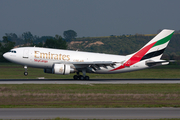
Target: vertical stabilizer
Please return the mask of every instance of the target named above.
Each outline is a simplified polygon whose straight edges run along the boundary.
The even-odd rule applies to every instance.
[[[174,30],[172,30],[164,29],[149,42],[141,49],[138,52],[142,50],[146,47],[150,48],[143,56],[141,60],[152,58],[150,59],[156,59],[156,60],[160,59],[169,42],[174,32]]]

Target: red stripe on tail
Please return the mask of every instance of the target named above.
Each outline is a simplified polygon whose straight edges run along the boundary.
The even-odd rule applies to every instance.
[[[109,71],[113,71],[125,68],[126,67],[128,67],[140,61],[145,54],[151,49],[156,42],[152,43],[149,45],[143,48],[132,56],[131,58],[122,65],[112,70]]]

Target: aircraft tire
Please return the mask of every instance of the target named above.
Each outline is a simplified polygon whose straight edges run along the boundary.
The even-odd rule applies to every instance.
[[[78,76],[76,75],[73,76],[74,80],[78,80]]]
[[[85,76],[85,80],[89,80],[89,76]]]
[[[24,75],[27,76],[28,74],[28,72],[24,72]]]
[[[81,74],[79,77],[79,80],[84,80],[84,78]]]

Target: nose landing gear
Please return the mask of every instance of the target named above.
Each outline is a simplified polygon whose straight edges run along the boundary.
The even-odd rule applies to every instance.
[[[25,71],[24,74],[26,77],[28,75],[27,68],[27,66],[24,66]]]

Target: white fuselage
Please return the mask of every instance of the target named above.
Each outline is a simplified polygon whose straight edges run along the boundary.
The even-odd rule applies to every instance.
[[[120,66],[124,63],[129,59],[129,56],[114,55],[106,54],[94,53],[88,52],[84,52],[68,50],[51,49],[47,48],[31,47],[20,47],[22,48],[18,48],[12,49],[12,51],[16,51],[16,53],[12,52],[8,52],[3,55],[5,58],[12,62],[23,65],[24,66],[40,68],[52,68],[54,64],[68,64],[73,68],[77,69],[79,68],[88,67],[88,64],[83,64],[87,62],[92,63],[95,61],[97,62],[97,61],[101,62],[102,61],[111,61],[116,63],[113,67],[111,66],[102,66],[104,65],[99,66],[95,73],[116,73],[125,72],[143,69],[148,67],[149,66],[145,65],[145,61],[141,61],[137,63],[127,67],[113,71],[110,71]],[[72,64],[75,63],[77,64]]]

